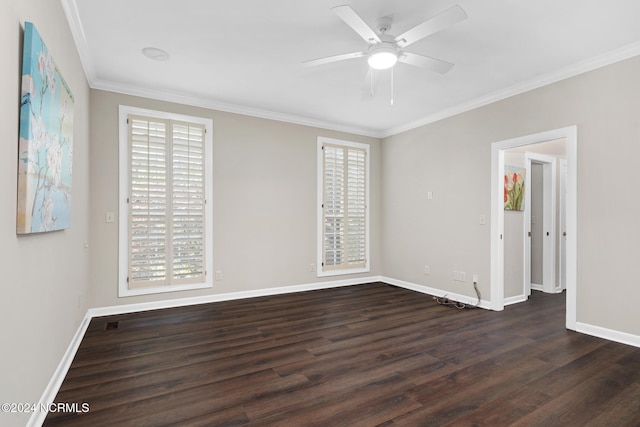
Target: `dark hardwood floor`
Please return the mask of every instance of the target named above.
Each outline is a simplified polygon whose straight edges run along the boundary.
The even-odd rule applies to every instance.
[[[529,302],[507,307],[502,313],[479,309],[463,310],[437,305],[429,296],[380,283],[356,286],[129,314],[93,319],[55,401],[89,403],[88,413],[50,413],[44,425],[83,426],[238,426],[242,425],[317,426],[636,426],[640,425],[640,349],[565,330],[564,295],[533,294]]]

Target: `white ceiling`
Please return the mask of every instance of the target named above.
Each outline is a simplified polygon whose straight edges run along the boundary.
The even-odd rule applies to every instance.
[[[634,0],[340,0],[62,0],[91,87],[202,106],[217,109],[381,137],[386,136],[626,58],[640,54],[640,1]],[[391,16],[394,22],[389,33],[397,35],[457,3],[467,12],[469,18],[412,45],[406,50],[456,63],[449,73],[442,75],[399,63],[394,69],[394,104],[390,106],[391,82],[389,71],[379,72],[374,97],[368,96],[365,79],[368,67],[365,57],[310,68],[301,66],[302,61],[367,49],[366,43],[329,9],[347,3],[372,27],[378,17]],[[142,56],[141,49],[151,46],[168,51],[171,59],[161,62]]]

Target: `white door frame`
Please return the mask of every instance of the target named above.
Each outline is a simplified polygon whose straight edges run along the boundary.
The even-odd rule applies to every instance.
[[[504,193],[504,150],[511,148],[560,139],[565,139],[567,156],[567,198],[566,202],[567,264],[566,329],[576,330],[577,279],[577,126],[567,127],[540,133],[492,143],[491,179],[491,309],[499,311],[504,309],[504,207],[503,199]]]
[[[524,287],[524,296],[531,295],[531,211],[532,207],[531,200],[531,163],[543,164],[543,225],[544,229],[543,244],[543,266],[542,291],[548,293],[557,293],[556,280],[556,200],[556,181],[557,159],[552,156],[531,152],[525,152],[525,167],[527,172],[525,176],[525,216],[524,239],[525,244],[524,269],[525,274]]]

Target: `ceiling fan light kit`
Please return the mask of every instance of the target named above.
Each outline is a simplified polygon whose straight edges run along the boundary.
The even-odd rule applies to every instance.
[[[382,45],[376,45],[371,48],[369,52],[368,61],[369,66],[374,69],[380,70],[384,70],[393,67],[397,63],[398,59],[398,54],[397,49],[391,46],[386,46]]]

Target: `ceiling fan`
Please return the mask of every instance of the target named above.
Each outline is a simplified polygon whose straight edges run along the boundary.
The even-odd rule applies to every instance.
[[[398,36],[394,36],[388,33],[392,23],[391,18],[385,17],[378,19],[375,24],[376,31],[371,28],[349,5],[335,6],[331,10],[365,40],[369,46],[366,51],[347,53],[306,61],[301,64],[308,66],[316,66],[354,58],[367,57],[369,66],[375,70],[382,70],[392,68],[398,62],[424,68],[444,75],[455,65],[446,61],[410,52],[403,50],[408,46],[424,38],[467,18],[466,12],[458,5],[452,7],[405,32]]]

